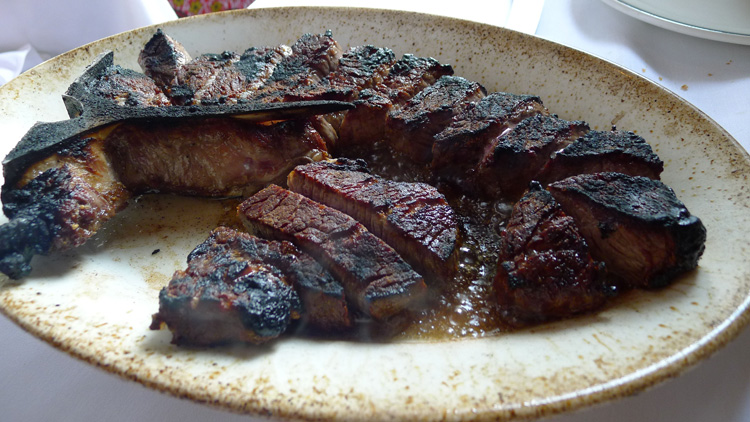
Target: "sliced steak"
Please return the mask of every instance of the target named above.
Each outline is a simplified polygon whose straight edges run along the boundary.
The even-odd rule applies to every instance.
[[[662,182],[645,177],[609,172],[574,176],[549,184],[549,190],[566,212],[574,218],[591,247],[594,258],[605,262],[610,273],[621,280],[624,286],[652,288],[665,286],[679,274],[695,268],[705,246],[706,230],[700,219],[692,215],[671,189]]]
[[[377,72],[378,82],[365,87],[354,101],[355,109],[347,112],[339,130],[339,137],[336,154],[355,155],[359,152],[372,152],[374,144],[384,139],[385,135],[385,127],[388,116],[391,111],[399,108],[415,95],[444,76],[454,74],[451,66],[443,64],[432,58],[418,57],[407,53],[390,66],[386,75],[381,79]],[[390,59],[389,55],[377,52],[374,57],[383,61]]]
[[[238,208],[239,215],[248,230],[266,237],[291,241],[320,262],[343,284],[347,297],[360,311],[377,319],[385,319],[413,306],[419,306],[426,291],[426,286],[422,277],[411,268],[393,249],[367,230],[364,226],[342,212],[318,203],[297,193],[271,185],[244,201]]]
[[[432,85],[427,87],[415,95],[401,107],[390,112],[387,119],[385,136],[388,143],[394,150],[398,151],[419,162],[426,163],[431,162],[434,136],[450,124],[453,117],[461,112],[469,103],[478,101],[486,95],[485,89],[479,84],[461,77],[451,76],[443,76]]]
[[[371,174],[363,160],[338,159],[334,161],[324,161],[298,166],[288,175],[288,185],[290,189],[314,200],[348,214],[392,247],[413,267],[423,275],[443,280],[451,276],[456,270],[456,255],[458,231],[457,217],[443,195],[432,186],[422,183],[393,182]]]
[[[630,131],[612,131],[592,131],[579,138],[554,155],[537,177],[541,181],[545,184],[571,176],[585,173],[616,172],[636,176],[643,176],[658,180],[663,169],[663,163],[644,139]]]
[[[158,330],[165,324],[172,332],[172,343],[181,345],[206,346],[243,342],[259,344],[280,336],[288,329],[292,320],[300,318],[301,306],[300,301],[289,276],[266,256],[283,254],[291,245],[273,244],[231,229],[220,228],[213,231],[207,240],[193,250],[188,257],[187,270],[175,272],[168,285],[161,290],[159,296],[159,310],[152,318],[151,329]]]
[[[390,106],[391,102],[381,98],[373,98],[373,88],[381,84],[395,62],[395,55],[392,50],[385,48],[379,48],[369,45],[353,47],[344,53],[339,61],[338,68],[321,81],[318,95],[322,98],[334,98],[355,102],[356,106],[355,110],[321,116],[320,120],[331,126],[331,130],[320,131],[330,135],[324,136],[331,150],[345,151],[352,146],[369,143],[364,141],[378,136],[371,135],[372,127],[372,119],[376,117],[379,109],[386,113]],[[380,127],[377,131],[382,132]]]
[[[510,130],[491,141],[487,152],[478,165],[474,178],[466,178],[471,185],[465,188],[476,190],[487,196],[514,200],[520,197],[527,188],[534,177],[549,160],[553,153],[565,146],[588,131],[588,125],[580,121],[567,121],[551,115],[537,114],[523,120]]]
[[[85,84],[81,88],[89,93],[112,102],[120,106],[141,107],[159,107],[171,105],[171,100],[153,80],[145,75],[132,70],[123,68],[117,65],[113,65],[104,68],[98,78],[79,78],[76,83]],[[69,89],[67,95],[71,94]]]
[[[504,93],[491,93],[478,102],[471,104],[455,117],[449,126],[435,136],[433,146],[431,167],[436,179],[451,182],[461,186],[464,181],[470,179],[482,159],[486,156],[492,145],[494,139],[506,133],[525,118],[539,113],[548,114],[539,97]]]
[[[587,243],[581,235],[572,217],[567,216],[550,193],[534,182],[528,192],[515,204],[509,221],[503,233],[496,277],[494,282],[499,303],[509,322],[522,324],[563,318],[596,309],[604,304],[611,289],[605,284],[604,265],[592,259]]]
[[[253,98],[265,102],[278,102],[321,99],[343,99],[338,91],[321,90],[320,83],[333,71],[337,69],[342,53],[340,46],[332,37],[332,33],[328,30],[326,33],[317,35],[311,34],[305,34],[291,46],[291,54],[283,57],[264,84],[253,94]]]

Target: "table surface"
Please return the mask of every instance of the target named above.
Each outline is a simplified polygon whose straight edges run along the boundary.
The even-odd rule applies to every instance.
[[[637,72],[679,95],[700,109],[730,133],[746,150],[750,149],[750,95],[750,47],[706,40],[655,27],[620,13],[601,2],[589,0],[547,0],[536,32],[537,36],[579,49]],[[28,334],[1,316],[0,333],[3,343],[0,358],[0,421],[128,421],[149,420],[189,422],[210,420],[218,422],[257,420],[183,400],[150,390],[134,382],[124,380],[73,358]],[[746,329],[731,343],[686,373],[632,397],[549,418],[552,422],[617,421],[750,421],[750,360],[746,359],[746,350],[750,350],[750,330]],[[469,1],[459,17],[487,22],[488,18],[480,8],[481,3]],[[402,3],[410,5],[409,9],[451,15],[451,10],[434,2]],[[279,3],[268,0],[258,0],[251,7],[272,6]],[[352,5],[369,3],[348,1]]]

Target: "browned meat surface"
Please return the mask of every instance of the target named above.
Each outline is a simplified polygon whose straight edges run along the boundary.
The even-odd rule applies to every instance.
[[[244,201],[239,207],[239,215],[248,230],[266,237],[290,241],[322,263],[343,285],[348,299],[356,305],[359,310],[377,319],[385,319],[413,306],[419,306],[426,291],[424,280],[390,247],[367,230],[354,219],[341,212],[313,201],[299,194],[271,185]]]
[[[463,110],[470,103],[478,101],[486,95],[485,89],[479,84],[461,77],[451,76],[443,76],[434,84],[427,87],[415,95],[401,107],[390,112],[387,119],[385,136],[388,143],[394,150],[398,151],[419,162],[429,163],[432,157],[432,152],[434,135],[440,132],[451,123],[452,118]]]
[[[179,84],[178,79],[178,73],[181,68],[192,60],[191,56],[181,44],[168,35],[164,33],[161,29],[157,29],[156,33],[152,37],[144,46],[138,57],[138,62],[143,72],[162,88],[168,88]]]
[[[361,89],[354,102],[356,109],[347,112],[339,128],[339,138],[335,153],[355,155],[358,151],[371,152],[375,143],[384,139],[386,123],[389,113],[405,104],[412,97],[444,76],[454,74],[451,66],[442,64],[432,58],[425,58],[407,54],[393,64],[388,53],[375,50],[372,61],[390,65],[387,73],[381,79],[381,73],[377,72],[371,83]],[[353,55],[352,61],[362,58]],[[384,70],[379,66],[377,70]]]
[[[659,181],[640,176],[630,176],[618,173],[595,173],[575,176],[550,184],[549,190],[565,211],[575,219],[583,235],[591,245],[593,257],[606,263],[611,275],[619,278],[626,287],[659,287],[670,283],[676,275],[696,267],[705,247],[706,230],[699,218],[692,215],[669,187]]]
[[[539,97],[502,93],[491,93],[476,103],[472,103],[454,118],[450,125],[434,137],[431,167],[435,178],[463,186],[465,180],[469,180],[482,158],[486,156],[493,143],[494,139],[504,134],[524,119],[535,114],[547,114]]]
[[[292,320],[300,318],[301,307],[300,300],[287,273],[265,257],[284,254],[291,246],[291,254],[296,253],[293,245],[273,244],[231,229],[219,228],[211,233],[208,239],[189,253],[187,270],[175,272],[168,285],[159,292],[159,312],[153,315],[151,329],[158,330],[165,324],[172,332],[172,343],[181,345],[206,346],[245,342],[259,344],[275,338],[286,332]]]
[[[14,278],[22,277],[31,270],[29,263],[33,255],[63,250],[81,245],[95,233],[101,225],[126,206],[130,194],[116,178],[109,158],[103,153],[101,141],[93,138],[83,140],[33,165],[18,183],[16,189],[3,189],[3,210],[10,222],[0,227],[0,271]]]
[[[467,183],[486,196],[505,198],[514,200],[520,197],[527,188],[534,177],[549,160],[552,154],[588,131],[588,126],[585,122],[563,120],[551,115],[537,114],[523,120],[510,130],[491,141],[487,153],[480,162],[474,178],[467,177]]]
[[[603,264],[592,259],[587,243],[582,237],[573,219],[564,213],[551,195],[535,182],[530,189],[515,205],[508,223],[503,233],[495,283],[499,303],[510,323],[528,323],[563,318],[598,308],[604,304],[610,290],[605,283]]]
[[[176,104],[201,104],[232,103],[249,100],[272,102],[290,101],[306,99],[339,98],[334,93],[320,90],[318,83],[337,67],[341,52],[338,44],[329,33],[319,35],[305,34],[291,46],[281,45],[274,47],[253,47],[240,54],[228,51],[218,54],[207,54],[191,59],[179,43],[159,31],[146,45],[139,56],[139,63],[146,74],[154,79]]]
[[[323,161],[296,167],[288,176],[288,185],[290,189],[314,200],[348,214],[392,247],[413,267],[422,274],[433,278],[446,279],[455,272],[458,229],[457,217],[443,195],[432,186],[422,183],[393,182],[371,174],[362,160],[339,159],[335,161]]]
[[[87,91],[113,102],[118,105],[138,107],[167,106],[171,104],[171,100],[152,79],[138,72],[115,65],[107,68],[103,75],[96,79],[85,81]]]
[[[212,119],[201,119],[176,125],[165,122],[158,122],[118,126],[107,138],[106,149],[113,162],[119,178],[127,187],[135,192],[157,191],[206,196],[234,196],[253,193],[269,183],[283,183],[288,172],[297,164],[326,157],[326,147],[321,137],[307,121],[288,121],[267,125],[247,123],[237,119]]]
[[[653,151],[650,145],[641,137],[631,132],[623,131],[591,131],[555,154],[537,177],[545,184],[571,176],[585,173],[616,172],[636,176],[643,176],[658,180],[663,169],[663,163]]]
[[[321,99],[341,99],[341,95],[337,90],[321,92],[319,84],[328,74],[337,69],[343,52],[338,44],[332,37],[331,31],[320,35],[305,34],[291,46],[291,54],[283,58],[278,64],[271,75],[252,97],[265,102],[276,102]]]

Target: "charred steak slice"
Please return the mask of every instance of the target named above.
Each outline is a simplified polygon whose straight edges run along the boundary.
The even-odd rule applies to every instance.
[[[495,283],[499,303],[509,322],[521,324],[563,318],[593,310],[604,304],[610,291],[605,282],[604,265],[592,259],[587,243],[582,237],[573,219],[565,214],[549,192],[545,190],[537,183],[533,183],[525,195],[515,204],[508,223],[503,233]]]
[[[479,84],[461,77],[451,76],[443,76],[434,84],[427,87],[415,95],[403,106],[390,112],[386,124],[386,140],[392,148],[419,162],[429,163],[432,157],[433,137],[451,123],[451,119],[462,110],[469,103],[478,101],[486,95],[485,89]]]
[[[588,131],[588,125],[580,121],[567,121],[551,115],[537,114],[523,120],[510,130],[491,141],[487,152],[479,164],[474,178],[467,178],[473,187],[484,195],[514,200],[520,197],[527,188],[534,177],[549,160],[553,153],[565,146]]]
[[[173,104],[180,105],[193,104],[235,103],[250,98],[267,80],[281,61],[292,53],[289,46],[250,48],[241,55],[229,51],[218,54],[204,54],[196,58],[191,58],[182,45],[164,33],[159,29],[145,46],[139,55],[138,61],[144,73],[154,79],[170,98]]]
[[[371,174],[364,161],[358,160],[339,159],[334,161],[325,161],[298,166],[288,175],[288,185],[290,189],[321,203],[344,212],[363,224],[367,229],[390,245],[413,267],[422,274],[433,278],[444,279],[452,275],[456,268],[456,245],[458,234],[457,217],[443,195],[432,186],[422,183],[393,182]]]
[[[435,135],[432,154],[431,168],[436,179],[451,182],[462,186],[464,181],[471,176],[491,146],[494,139],[501,136],[527,117],[540,113],[547,114],[540,99],[534,96],[499,93],[489,94],[478,102],[470,104],[456,116],[447,128]]]
[[[244,342],[259,344],[280,336],[287,330],[292,320],[300,317],[301,306],[299,298],[288,275],[274,263],[265,259],[267,255],[282,254],[287,245],[274,245],[246,234],[225,228],[219,228],[212,232],[208,239],[194,249],[188,257],[187,270],[175,272],[168,285],[159,292],[159,312],[153,315],[151,329],[158,330],[165,324],[172,332],[172,343],[182,345],[205,346]]]
[[[373,150],[374,144],[384,139],[386,123],[390,112],[402,106],[415,95],[427,87],[432,85],[443,76],[452,75],[453,71],[451,66],[443,64],[432,58],[418,57],[410,54],[406,54],[389,67],[387,74],[378,82],[362,89],[354,102],[355,109],[347,112],[339,130],[339,144],[336,149],[336,154],[356,155],[357,152],[369,152]],[[384,54],[377,53],[375,57],[385,59],[390,57]]]
[[[643,176],[658,180],[663,169],[663,163],[644,139],[632,132],[612,130],[614,131],[592,131],[577,139],[558,152],[554,156],[545,166],[537,178],[544,183],[550,183],[567,177],[585,173],[616,172],[636,176]]]
[[[331,31],[318,35],[310,34],[305,34],[291,46],[291,54],[282,58],[270,76],[252,97],[263,102],[280,102],[319,99],[341,99],[341,93],[334,91],[328,92],[329,96],[321,97],[320,82],[332,72],[338,68],[339,60],[343,53],[339,45],[333,38]],[[327,91],[323,91],[324,96]]]
[[[244,201],[238,208],[239,214],[248,230],[266,237],[290,241],[322,263],[343,285],[348,299],[355,304],[360,311],[377,319],[384,319],[420,303],[426,291],[424,280],[390,247],[367,230],[354,219],[339,211],[316,202],[299,194],[271,185]]]
[[[549,190],[565,211],[575,219],[583,235],[591,245],[593,257],[606,263],[609,273],[621,279],[625,287],[657,288],[669,284],[677,274],[696,268],[705,246],[706,230],[700,219],[692,215],[671,189],[662,182],[645,177],[607,172],[574,176],[549,184]]]
[[[103,152],[103,142],[96,138],[85,138],[30,167],[15,186],[4,185],[2,193],[3,210],[10,221],[0,227],[0,271],[15,279],[25,276],[31,269],[29,262],[34,254],[46,254],[79,246],[87,240],[108,220],[125,207],[131,194],[117,179],[110,158]]]

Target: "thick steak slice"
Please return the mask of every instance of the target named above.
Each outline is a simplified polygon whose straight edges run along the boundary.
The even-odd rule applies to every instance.
[[[431,162],[434,135],[440,132],[451,123],[451,119],[462,110],[469,103],[478,101],[486,95],[485,89],[479,84],[461,77],[451,76],[443,76],[434,84],[427,87],[415,95],[401,107],[392,111],[388,116],[386,123],[386,140],[393,149],[401,152],[416,161],[426,163]]]
[[[585,173],[616,172],[636,176],[643,176],[658,180],[663,169],[663,163],[644,139],[632,132],[622,131],[591,131],[568,145],[563,149],[555,154],[536,178],[546,184],[572,176]]]
[[[492,147],[493,140],[507,132],[524,119],[535,114],[547,113],[539,97],[498,92],[488,95],[478,102],[470,104],[461,113],[454,117],[450,125],[435,136],[432,155],[431,167],[435,178],[461,185],[474,172],[482,159]]]
[[[189,254],[187,270],[176,272],[168,286],[161,290],[159,312],[153,316],[152,329],[159,329],[163,322],[172,330],[174,343],[197,345],[210,345],[234,342],[262,343],[285,333],[292,320],[301,318],[303,327],[336,332],[350,328],[352,324],[341,285],[313,259],[288,242],[268,241],[227,227],[219,227],[213,231],[208,238]]]
[[[358,160],[339,159],[335,161],[325,161],[298,166],[288,176],[287,183],[290,189],[316,201],[344,212],[363,224],[367,229],[392,247],[421,274],[434,278],[445,279],[456,271],[456,245],[458,234],[457,217],[443,195],[432,186],[422,183],[395,182],[370,174],[364,161]]]
[[[191,105],[223,103],[234,103],[250,98],[268,79],[282,60],[292,54],[292,49],[286,46],[250,48],[241,55],[231,52],[224,52],[220,54],[204,54],[196,58],[191,58],[180,43],[158,30],[145,46],[139,55],[138,61],[145,74],[152,78],[170,98],[174,105]]]
[[[184,345],[205,346],[243,342],[259,344],[280,336],[287,330],[292,320],[299,318],[301,308],[299,298],[288,276],[275,265],[265,260],[256,243],[264,241],[230,229],[221,228],[214,231],[207,240],[190,253],[186,270],[176,272],[167,286],[160,291],[159,298],[160,305],[158,313],[153,315],[151,329],[158,330],[164,323],[173,333],[172,343]]]
[[[579,313],[591,311],[604,304],[610,290],[605,284],[604,265],[592,259],[587,243],[582,237],[573,219],[565,214],[549,192],[543,189],[539,183],[533,183],[530,189],[515,205],[508,223],[502,235],[501,249],[495,281],[499,304],[511,323],[529,323],[568,317]]]
[[[329,31],[319,35],[305,34],[291,46],[291,54],[283,57],[263,86],[254,94],[252,98],[265,102],[279,102],[305,100],[321,99],[319,83],[333,71],[337,69],[343,52],[338,44],[332,37],[332,33]],[[326,99],[338,99],[339,95],[335,93],[334,98],[326,97]]]
[[[386,121],[390,112],[402,106],[415,95],[427,87],[432,85],[443,76],[452,75],[453,71],[452,66],[443,64],[432,58],[418,57],[410,54],[406,54],[390,66],[387,73],[378,83],[374,83],[362,90],[354,102],[355,109],[347,112],[339,130],[339,142],[336,149],[337,154],[349,154],[353,151],[372,151],[374,144],[384,139]],[[374,57],[382,59],[390,57],[379,53]]]
[[[515,200],[525,192],[533,178],[549,160],[553,153],[565,146],[588,131],[588,125],[580,121],[567,121],[551,115],[537,114],[523,120],[513,128],[491,142],[487,152],[479,164],[475,178],[467,177],[472,186],[482,194],[492,197],[499,197]]]
[[[565,211],[574,218],[591,247],[594,258],[604,261],[610,274],[621,279],[626,287],[641,287],[652,288],[667,285],[679,274],[696,267],[705,247],[706,230],[700,219],[692,215],[671,189],[660,181],[640,176],[630,176],[618,173],[609,172],[574,176],[549,184],[549,190]]]
[[[385,319],[413,306],[419,306],[426,291],[426,286],[422,277],[411,268],[393,249],[367,230],[364,226],[342,212],[318,203],[297,193],[271,185],[244,201],[238,208],[239,215],[248,230],[266,237],[290,241],[322,263],[343,285],[348,299],[356,305],[359,310],[377,319]]]

